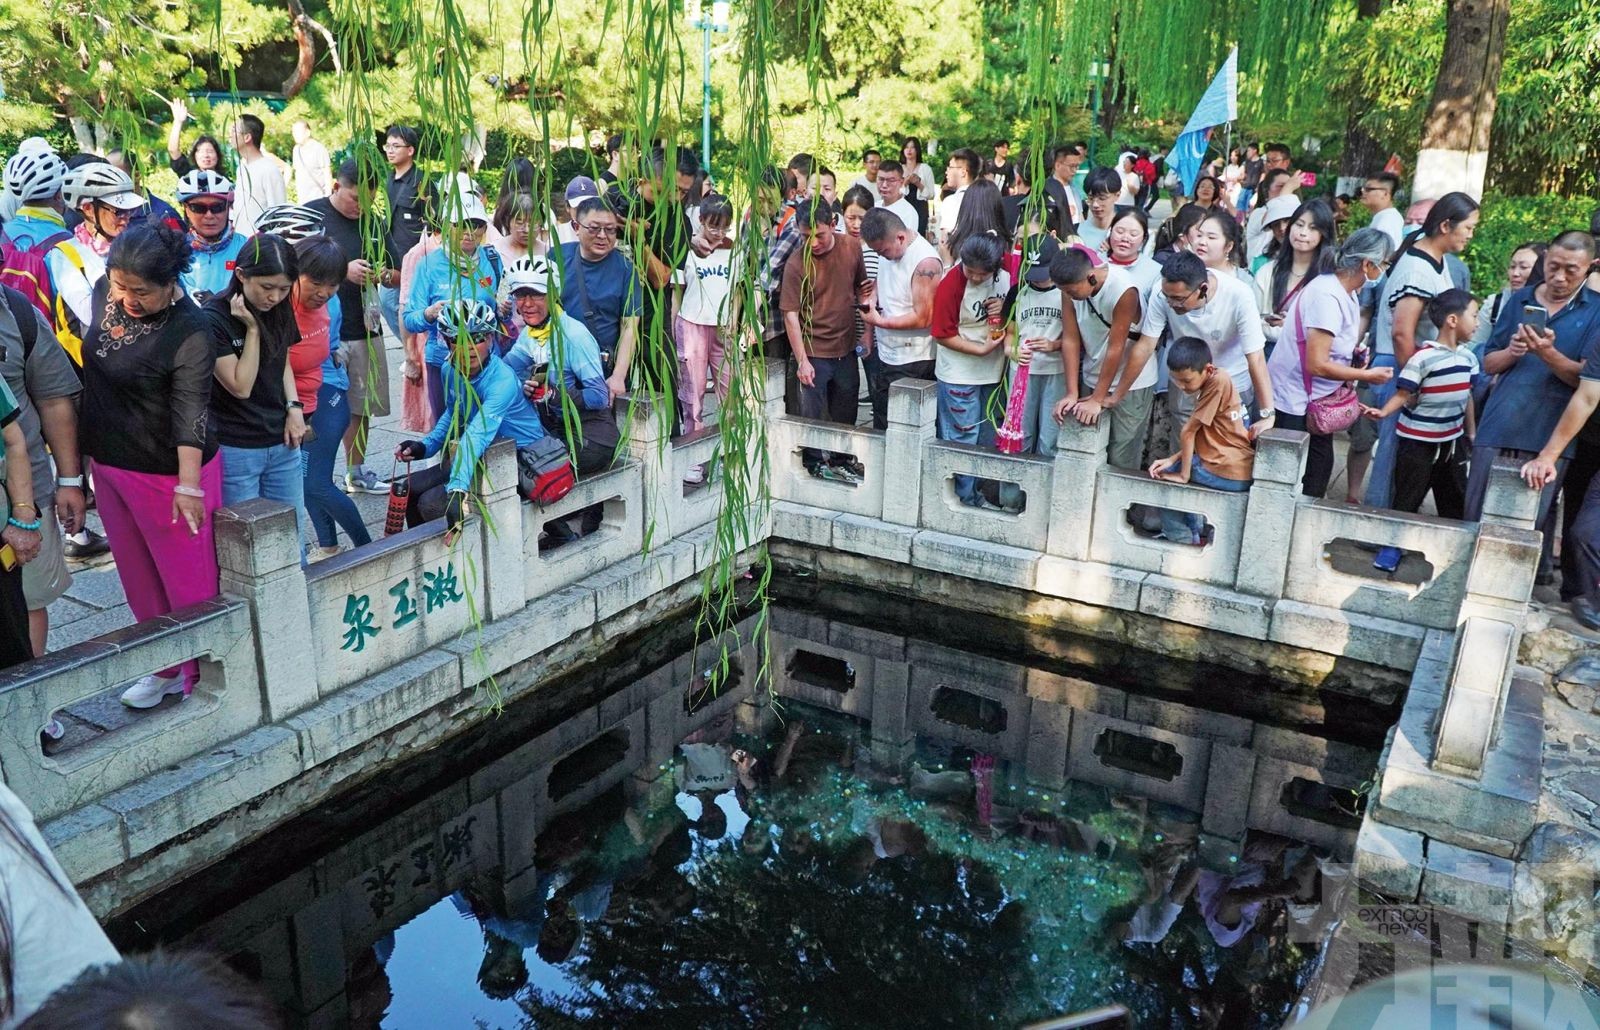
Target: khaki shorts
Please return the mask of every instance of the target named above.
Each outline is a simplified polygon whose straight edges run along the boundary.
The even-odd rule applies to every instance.
[[[35,559],[22,567],[23,590],[28,610],[35,611],[44,609],[63,595],[73,581],[65,559],[62,534],[56,515],[56,509],[53,504],[44,507],[39,515],[43,524],[41,535],[42,540],[40,552]]]
[[[348,358],[347,369],[350,384],[347,399],[352,417],[382,417],[391,414],[388,364],[384,338],[379,334],[370,340],[365,339],[341,341],[341,346],[346,350]]]

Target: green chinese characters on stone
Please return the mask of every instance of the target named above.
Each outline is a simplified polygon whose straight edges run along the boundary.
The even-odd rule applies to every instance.
[[[464,596],[459,587],[457,575],[451,562],[444,567],[424,574],[423,583],[425,610],[430,613],[451,603],[457,603],[463,600]]]
[[[347,598],[343,618],[345,629],[344,639],[340,649],[359,653],[363,651],[369,637],[374,637],[380,632],[379,627],[375,625],[375,616],[371,610],[370,596],[349,594]]]

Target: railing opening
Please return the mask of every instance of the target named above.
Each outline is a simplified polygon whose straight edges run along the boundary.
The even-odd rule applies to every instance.
[[[988,734],[998,734],[1005,731],[1009,718],[1003,705],[993,699],[954,687],[940,686],[935,691],[929,708],[936,717],[942,721]]]
[[[1173,543],[1181,546],[1204,547],[1212,545],[1215,538],[1215,527],[1202,514],[1155,507],[1145,504],[1131,504],[1124,510],[1124,520],[1139,537]]]
[[[622,497],[618,495],[564,516],[544,522],[538,540],[539,555],[545,556],[586,538],[608,530],[620,530],[626,518],[626,505]],[[537,511],[537,505],[531,505],[529,511]]]
[[[1334,787],[1296,776],[1284,786],[1280,794],[1280,804],[1293,815],[1344,829],[1359,829],[1366,809],[1367,795],[1351,788]]]
[[[1324,558],[1335,571],[1377,581],[1418,587],[1434,578],[1434,568],[1422,552],[1344,538],[1336,538],[1325,545]]]
[[[724,675],[719,683],[713,675],[714,663],[707,663],[710,667],[703,670],[692,678],[683,695],[684,715],[693,715],[718,697],[737,692],[742,682],[742,663],[736,658],[731,658]]]
[[[794,453],[802,469],[814,479],[833,483],[852,488],[859,486],[866,480],[867,473],[864,465],[855,454],[806,447],[797,449]]]
[[[791,679],[803,684],[833,691],[843,694],[853,689],[856,683],[856,672],[852,664],[843,658],[827,656],[804,650],[796,650],[785,668]]]
[[[558,801],[598,778],[611,768],[624,760],[629,750],[630,736],[626,728],[620,726],[603,734],[555,764],[548,778],[547,791],[550,800]]]
[[[1092,751],[1105,766],[1152,777],[1169,782],[1182,773],[1183,759],[1174,746],[1169,743],[1107,728],[1098,736]]]
[[[1020,515],[1027,507],[1027,494],[1017,482],[989,479],[957,474],[952,474],[945,479],[945,493],[947,501],[954,506],[991,512],[1000,515]],[[971,488],[970,493],[966,492],[970,482]]]

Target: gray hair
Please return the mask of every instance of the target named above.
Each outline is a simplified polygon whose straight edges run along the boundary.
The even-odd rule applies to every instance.
[[[1335,271],[1346,271],[1358,268],[1367,260],[1382,266],[1394,248],[1392,239],[1384,231],[1369,226],[1358,230],[1351,235],[1339,249],[1335,264]]]

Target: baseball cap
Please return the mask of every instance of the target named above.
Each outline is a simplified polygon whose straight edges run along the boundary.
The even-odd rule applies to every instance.
[[[1040,237],[1040,241],[1032,263],[1025,272],[1025,278],[1031,286],[1046,286],[1054,282],[1049,267],[1052,260],[1060,250],[1060,245],[1054,237],[1045,234]]]
[[[593,178],[581,175],[572,179],[567,186],[565,194],[568,206],[575,210],[585,199],[601,197],[601,192]]]

